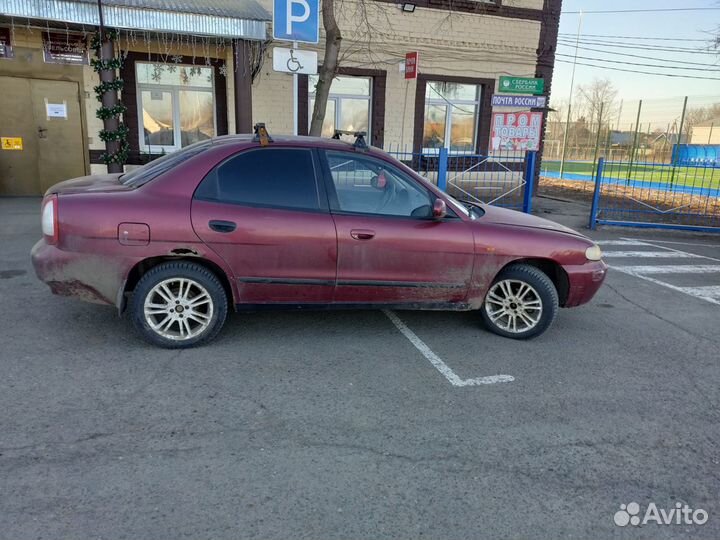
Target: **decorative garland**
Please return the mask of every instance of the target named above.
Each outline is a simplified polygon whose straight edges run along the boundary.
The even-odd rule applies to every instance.
[[[99,133],[99,138],[104,142],[119,142],[118,151],[111,153],[103,152],[100,159],[107,165],[113,163],[124,165],[127,161],[129,150],[129,144],[127,140],[129,130],[120,117],[127,111],[127,107],[119,102],[111,108],[102,105],[103,96],[109,92],[117,92],[122,90],[125,82],[120,78],[107,82],[102,82],[94,88],[96,97],[101,104],[96,111],[96,118],[106,120],[114,117],[118,119],[119,124],[117,129],[112,131],[103,129]],[[99,74],[103,71],[115,71],[121,69],[123,65],[123,58],[100,59],[100,51],[103,44],[98,31],[91,38],[90,46],[95,50],[96,58],[91,59],[91,65],[95,72]],[[106,41],[116,41],[120,38],[117,30],[105,30],[103,38]]]
[[[101,106],[97,108],[96,115],[97,118],[103,120],[114,117],[118,117],[127,112],[127,107],[121,103],[119,103],[112,107]]]

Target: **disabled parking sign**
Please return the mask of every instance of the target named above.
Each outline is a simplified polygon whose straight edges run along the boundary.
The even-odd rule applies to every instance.
[[[319,42],[319,0],[273,0],[273,38],[277,40],[302,42],[315,44]]]

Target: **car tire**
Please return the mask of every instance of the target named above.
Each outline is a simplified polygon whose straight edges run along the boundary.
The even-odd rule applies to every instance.
[[[495,279],[487,293],[480,311],[485,326],[492,332],[505,337],[516,339],[527,339],[538,336],[548,329],[557,315],[559,304],[557,291],[551,279],[543,272],[534,266],[523,264],[513,264],[502,270]]]
[[[204,266],[192,262],[179,261],[164,263],[154,267],[141,277],[134,291],[131,307],[131,318],[136,329],[147,341],[157,346],[174,349],[188,348],[209,342],[216,337],[223,325],[227,316],[228,302],[224,288],[217,276]]]

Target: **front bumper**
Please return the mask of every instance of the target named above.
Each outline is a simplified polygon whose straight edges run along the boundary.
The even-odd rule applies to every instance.
[[[90,254],[65,251],[46,243],[44,239],[37,242],[32,249],[31,258],[37,277],[48,285],[53,293],[58,295],[73,297],[90,302],[104,304],[115,305],[118,291],[122,284],[123,280],[121,273],[106,260]]]
[[[569,286],[568,297],[563,307],[572,307],[584,304],[590,301],[599,289],[603,283],[607,274],[608,266],[603,260],[590,262],[580,265],[563,267],[568,274],[569,282]]]

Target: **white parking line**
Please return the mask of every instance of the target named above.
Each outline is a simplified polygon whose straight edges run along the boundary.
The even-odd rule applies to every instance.
[[[610,268],[631,274],[673,274],[692,273],[690,274],[720,272],[720,265],[678,265],[656,266],[616,266],[614,265]]]
[[[453,386],[461,387],[483,385],[514,381],[515,377],[508,375],[496,375],[470,379],[462,379],[441,359],[392,311],[384,310],[385,315],[390,319],[397,328]]]
[[[604,257],[613,258],[689,258],[704,258],[703,256],[691,253],[672,251],[661,251],[657,252],[653,251],[605,251],[603,254]]]
[[[720,286],[708,286],[684,287],[671,284],[651,276],[661,274],[707,274],[720,272],[720,264],[680,264],[676,265],[611,265],[611,268],[644,280],[694,297],[720,306]],[[637,240],[630,238],[624,238],[620,240],[599,241],[599,245],[648,246],[664,250],[660,252],[618,251],[605,252],[604,256],[611,258],[645,257],[650,258],[687,258],[702,259],[709,261],[720,262],[720,259],[688,252],[642,240]]]
[[[603,246],[636,246],[649,245],[643,242],[630,239],[625,239],[621,240],[598,240],[597,243]]]
[[[720,247],[720,244],[701,243],[695,242],[690,242],[672,241],[656,239],[648,240],[644,240],[640,239],[638,240],[626,239],[619,242],[628,242],[628,244],[616,244],[619,245],[646,245],[645,241],[663,244],[675,244],[688,246],[711,247]],[[600,241],[600,243],[606,243],[601,241]]]
[[[700,286],[696,287],[682,287],[683,292],[712,302],[718,300],[716,301],[720,301],[720,286]]]

